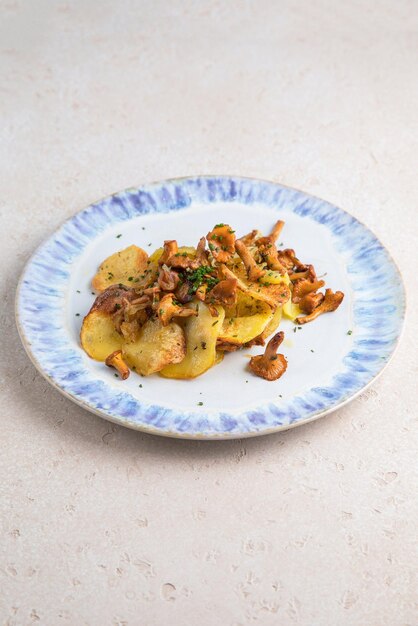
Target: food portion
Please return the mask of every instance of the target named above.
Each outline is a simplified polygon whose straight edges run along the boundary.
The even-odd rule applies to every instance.
[[[292,249],[282,249],[276,243],[285,223],[279,219],[267,237],[255,229],[239,238],[228,224],[218,224],[193,247],[179,247],[176,240],[168,240],[150,255],[134,244],[104,259],[92,281],[92,286],[99,295],[83,321],[80,336],[82,347],[90,357],[113,368],[116,376],[126,380],[132,370],[143,377],[157,373],[166,378],[185,379],[195,378],[222,361],[224,354],[257,345],[264,346],[269,337],[275,333],[268,343],[263,354],[251,357],[248,366],[252,373],[269,381],[277,380],[286,372],[287,359],[277,351],[284,338],[284,332],[276,332],[284,315],[300,326],[313,321],[323,314],[337,310],[345,295],[327,288],[323,294],[320,290],[326,283],[317,278],[313,265],[301,263]]]

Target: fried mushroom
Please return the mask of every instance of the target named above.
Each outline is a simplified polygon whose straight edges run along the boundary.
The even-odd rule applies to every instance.
[[[340,291],[334,292],[330,289],[326,289],[324,298],[319,306],[318,306],[308,315],[296,318],[295,322],[299,325],[302,325],[313,321],[322,314],[325,313],[335,311],[340,305],[344,297],[344,293]]]
[[[277,380],[283,375],[287,368],[287,361],[283,354],[277,354],[277,351],[284,338],[284,333],[281,331],[274,335],[267,345],[264,354],[252,357],[250,361],[249,366],[253,373],[269,381]]]
[[[232,306],[236,304],[237,300],[237,282],[238,282],[236,278],[228,278],[218,282],[206,295],[207,302],[210,304],[220,304],[224,306]]]
[[[220,223],[216,225],[206,236],[210,250],[214,259],[220,263],[226,263],[231,259],[235,252],[235,242],[236,244],[235,231],[227,224]]]
[[[296,303],[300,303],[303,298],[308,294],[316,291],[324,286],[325,282],[322,280],[317,281],[313,281],[306,279],[302,279],[295,282],[293,287],[292,296],[292,302]]]
[[[246,245],[249,246],[254,244],[257,238],[259,238],[261,235],[260,231],[256,229],[254,229],[245,235],[237,239]]]
[[[321,304],[324,299],[324,294],[320,293],[309,293],[301,299],[298,305],[302,312],[309,314],[313,312],[315,308]]]
[[[163,326],[167,326],[173,317],[183,317],[196,316],[197,312],[195,309],[183,307],[175,302],[174,295],[170,293],[165,295],[158,303],[158,317],[161,322]]]
[[[272,242],[273,243],[277,240],[281,233],[283,229],[285,222],[281,220],[278,220],[274,226],[269,236],[269,238]]]
[[[125,362],[122,357],[122,350],[117,350],[112,353],[106,358],[105,363],[107,366],[115,368],[122,379],[125,380],[129,377],[130,373],[129,368]]]
[[[287,267],[280,261],[279,257],[279,253],[272,240],[270,237],[262,237],[257,240],[256,243],[260,255],[262,260],[266,263],[269,269],[280,272],[282,275],[287,271]]]
[[[159,275],[157,281],[159,286],[162,291],[174,292],[179,282],[180,278],[178,274],[174,271],[169,268],[164,264],[160,269]]]
[[[246,269],[249,280],[255,282],[265,274],[265,270],[262,269],[256,262],[254,258],[251,253],[247,247],[243,242],[238,240],[235,245],[236,251],[240,257]]]

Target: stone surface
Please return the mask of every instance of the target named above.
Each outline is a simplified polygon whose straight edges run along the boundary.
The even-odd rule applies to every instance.
[[[237,1],[46,1],[0,1],[1,316],[3,355],[1,366],[1,492],[0,622],[7,625],[178,626],[300,625],[305,626],[415,626],[417,622],[417,413],[416,270],[418,101],[417,58],[417,6],[415,1]],[[196,173],[232,173],[277,180],[339,204],[370,226],[394,254],[409,289],[409,323],[396,356],[378,381],[359,398],[330,417],[286,433],[251,440],[220,443],[165,440],[119,428],[81,410],[48,385],[35,370],[20,345],[14,323],[13,302],[17,278],[34,248],[67,217],[97,198],[138,183]]]

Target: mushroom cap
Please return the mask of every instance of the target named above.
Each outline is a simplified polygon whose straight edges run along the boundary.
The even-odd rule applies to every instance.
[[[217,262],[222,263],[228,262],[235,252],[235,242],[236,240],[234,230],[227,224],[218,224],[206,236],[212,255]]]
[[[287,361],[283,354],[277,354],[269,360],[266,359],[264,355],[255,356],[251,358],[249,365],[252,371],[257,375],[269,381],[277,380],[284,374],[287,368]]]
[[[227,278],[217,283],[206,295],[206,299],[209,303],[214,304],[219,304],[227,306],[233,306],[237,301],[237,284],[238,282],[236,278]]]
[[[267,380],[271,381],[276,380],[283,375],[287,368],[287,361],[283,354],[277,354],[277,350],[284,338],[284,334],[281,330],[271,338],[266,347],[264,354],[252,357],[249,364],[250,369],[257,375]]]
[[[173,317],[182,317],[197,316],[197,311],[192,308],[186,308],[179,305],[174,302],[174,295],[170,293],[164,296],[158,303],[158,316],[163,326],[167,326]]]

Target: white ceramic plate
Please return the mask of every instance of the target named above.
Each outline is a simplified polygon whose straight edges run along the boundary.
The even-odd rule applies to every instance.
[[[18,289],[16,305],[17,323],[24,346],[39,371],[63,393],[87,409],[119,424],[162,435],[203,439],[218,438],[238,438],[278,431],[318,418],[347,402],[361,391],[380,373],[395,349],[402,328],[405,306],[405,295],[399,272],[387,251],[368,229],[344,211],[301,192],[263,181],[232,177],[197,177],[167,181],[124,191],[104,199],[82,211],[68,221],[38,249],[25,268]],[[262,353],[260,346],[226,355],[223,362],[196,379],[189,381],[169,380],[155,375],[145,378],[132,374],[126,382],[116,378],[110,368],[89,358],[79,346],[79,333],[82,320],[94,300],[89,283],[101,261],[114,252],[133,243],[151,252],[166,239],[177,239],[180,245],[193,245],[218,222],[230,223],[239,236],[256,227],[267,234],[279,217],[286,223],[280,240],[284,246],[294,248],[299,258],[314,265],[318,275],[325,274],[326,286],[345,293],[344,301],[335,313],[323,316],[299,330],[289,321],[284,320],[281,326],[286,338],[280,349],[288,359],[288,370],[280,380],[270,383],[249,373],[247,355]]]

